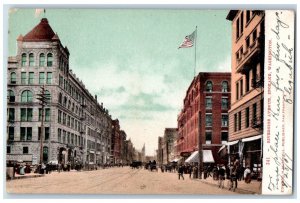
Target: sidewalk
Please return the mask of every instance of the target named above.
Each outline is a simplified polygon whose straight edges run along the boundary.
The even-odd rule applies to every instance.
[[[236,192],[242,194],[261,194],[261,181],[253,180],[252,180],[250,184],[245,183],[244,180],[240,180],[242,181],[238,181],[238,186],[235,191]],[[217,187],[218,189],[218,181],[212,179],[214,178],[210,177],[206,179],[197,179],[200,181],[206,184],[213,185]],[[230,180],[225,180],[224,182],[224,186],[223,190],[227,190],[229,189],[229,185],[228,181]]]
[[[9,180],[22,179],[31,178],[35,178],[44,176],[46,174],[41,174],[29,173],[28,175],[28,173],[24,175],[15,174],[15,177],[11,179],[6,179]]]

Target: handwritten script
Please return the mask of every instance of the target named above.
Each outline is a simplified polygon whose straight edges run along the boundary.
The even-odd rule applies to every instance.
[[[265,86],[265,105],[268,107],[265,109],[266,117],[266,121],[264,127],[264,135],[266,139],[264,139],[264,161],[263,161],[265,168],[263,176],[263,193],[268,194],[290,194],[292,190],[292,184],[293,160],[292,156],[293,136],[293,115],[294,93],[294,20],[292,11],[266,11],[266,39],[265,43],[266,47],[265,68],[266,75]]]

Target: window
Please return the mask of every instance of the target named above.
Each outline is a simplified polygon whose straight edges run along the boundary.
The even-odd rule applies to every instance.
[[[45,138],[43,135],[43,139],[45,140],[49,140],[50,134],[50,128],[48,127],[44,127],[44,132]],[[42,139],[41,138],[41,133],[42,135],[41,128],[42,127],[38,127],[38,140]]]
[[[242,118],[241,111],[238,113],[238,130],[241,130],[241,122]]]
[[[24,140],[31,141],[32,139],[32,127],[22,127],[20,128],[21,136],[21,141],[26,141]]]
[[[237,81],[236,86],[236,100],[240,99],[239,98],[239,83]]]
[[[240,95],[242,98],[243,94],[243,79],[241,79],[240,82]]]
[[[70,132],[67,132],[67,142],[69,145],[70,141]]]
[[[207,81],[206,86],[206,91],[208,92],[212,92],[212,87],[213,85],[211,81]]]
[[[67,126],[71,127],[70,126],[70,116],[68,114],[67,119]]]
[[[237,114],[234,114],[234,132],[238,131],[237,130]]]
[[[239,17],[236,22],[236,39],[238,39],[240,35],[240,22],[239,24],[240,20]]]
[[[61,130],[62,129],[58,128],[58,142],[61,143]]]
[[[50,134],[50,128],[49,127],[45,127],[45,140],[49,140]]]
[[[40,54],[39,62],[39,66],[44,67],[45,65],[45,54],[43,53]]]
[[[29,55],[29,66],[31,67],[35,65],[34,60],[34,55],[35,54],[31,53]]]
[[[45,73],[44,72],[40,72],[39,75],[39,84],[44,84],[45,80],[44,82],[45,78]]]
[[[223,109],[228,109],[228,98],[222,98],[221,107]]]
[[[206,127],[211,127],[212,125],[212,114],[206,114]]]
[[[45,111],[45,121],[48,122],[50,121],[50,115],[51,113],[50,108],[46,108]]]
[[[16,73],[12,72],[14,73],[11,73],[10,80],[11,85],[12,84],[16,84]]]
[[[71,144],[74,144],[74,134],[72,132],[71,137]]]
[[[61,123],[61,119],[62,113],[59,109],[58,111],[58,123]]]
[[[59,93],[58,101],[61,105],[62,103],[62,93]]]
[[[243,33],[244,23],[243,25],[244,21],[244,12],[241,12],[241,34]]]
[[[211,144],[212,142],[212,132],[206,132],[205,135],[205,144]]]
[[[32,121],[33,113],[33,109],[31,108],[21,108],[21,121],[29,122]]]
[[[47,101],[48,105],[51,101],[51,95],[49,91],[47,89],[45,92],[46,103]]]
[[[23,147],[23,154],[28,154],[29,152],[28,147]]]
[[[226,144],[228,140],[228,132],[221,132],[221,142],[222,144]]]
[[[7,92],[8,96],[9,103],[10,102],[15,102],[15,96],[13,91],[12,90],[8,90],[8,94]]]
[[[14,127],[9,127],[8,130],[8,139],[11,141],[15,140],[14,139]]]
[[[245,127],[248,128],[249,126],[249,107],[247,107],[245,111]]]
[[[59,75],[59,86],[62,87],[63,87],[63,77]]]
[[[26,72],[21,72],[21,84],[26,84]]]
[[[228,82],[227,81],[223,81],[222,84],[222,92],[228,92]]]
[[[49,147],[45,146],[43,148],[43,162],[48,162],[48,148]]]
[[[13,108],[8,108],[8,121],[11,122],[15,121],[15,109]]]
[[[63,106],[66,107],[67,107],[67,97],[64,97],[64,102]]]
[[[228,115],[222,115],[221,122],[222,127],[228,127]]]
[[[250,89],[250,84],[249,71],[245,73],[246,83],[246,90],[245,88],[246,94]]]
[[[255,102],[253,105],[253,117],[254,123],[256,121],[257,117],[257,105]]]
[[[34,74],[33,72],[29,72],[28,84],[33,84]]]
[[[246,40],[246,48],[249,48],[250,44],[250,38],[249,36]]]
[[[26,55],[24,52],[21,57],[21,62],[22,60],[21,65],[22,67],[26,66]]]
[[[53,60],[53,56],[52,53],[48,53],[47,56],[47,67],[52,67]]]
[[[207,96],[206,101],[206,109],[212,109],[212,98],[210,97],[209,99]]]
[[[65,145],[66,141],[66,132],[67,131],[63,130],[63,142]]]
[[[252,11],[248,10],[246,12],[246,22],[247,24],[250,20],[250,15],[251,13],[250,12]]]
[[[66,115],[67,114],[63,113],[63,124],[66,125]]]
[[[7,154],[10,154],[11,152],[11,146],[7,146]]]
[[[47,78],[46,82],[47,84],[51,84],[52,80],[52,72],[47,72]]]

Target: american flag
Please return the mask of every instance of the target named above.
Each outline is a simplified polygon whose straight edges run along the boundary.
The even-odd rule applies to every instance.
[[[196,29],[193,33],[185,37],[184,41],[183,42],[179,47],[178,49],[181,48],[187,48],[192,47],[194,43]]]

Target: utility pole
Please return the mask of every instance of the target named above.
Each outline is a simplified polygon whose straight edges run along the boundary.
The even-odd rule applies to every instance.
[[[49,95],[47,94],[46,96],[45,91],[45,86],[43,86],[45,85],[41,86],[41,93],[36,95],[40,96],[37,98],[40,102],[41,107],[42,105],[41,114],[41,126],[40,143],[40,167],[42,166],[43,160],[43,145],[44,129],[44,109],[46,104],[47,106]]]
[[[203,155],[202,144],[201,127],[201,111],[199,111],[198,116],[198,152],[199,156],[198,167],[198,175],[199,179],[202,179],[203,163]]]

